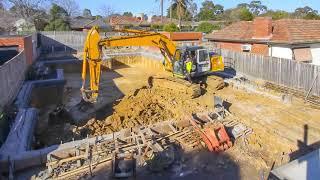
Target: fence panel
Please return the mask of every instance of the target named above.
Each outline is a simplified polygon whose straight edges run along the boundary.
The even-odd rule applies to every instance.
[[[264,56],[260,55],[247,53],[235,52],[228,50],[222,49],[221,53],[225,61],[225,65],[229,67],[234,69],[237,73],[241,73],[247,75],[257,78],[269,81],[277,84],[286,86],[292,88],[302,90],[306,93],[312,87],[311,95],[312,94],[320,97],[320,66],[315,65],[311,64],[303,63],[292,60],[273,57]]]

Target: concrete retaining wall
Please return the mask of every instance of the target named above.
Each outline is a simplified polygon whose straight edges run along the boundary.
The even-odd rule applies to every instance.
[[[26,164],[37,165],[44,163],[46,159],[46,154],[54,150],[49,148],[45,149],[36,151],[30,151],[33,141],[33,137],[34,131],[38,118],[38,110],[34,108],[30,108],[30,104],[32,93],[35,88],[50,87],[57,88],[57,92],[61,94],[57,97],[61,97],[61,102],[65,82],[63,73],[63,69],[57,69],[54,78],[52,79],[29,81],[25,82],[18,95],[14,103],[20,109],[14,121],[14,123],[7,138],[5,143],[1,146],[0,153],[0,172],[8,172],[11,167],[12,171],[25,168],[30,166]],[[34,159],[36,155],[37,159]]]
[[[162,55],[158,54],[150,53],[142,51],[143,52],[127,53],[107,54],[105,56],[104,61],[102,61],[102,65],[111,69],[114,67],[119,66],[123,64],[131,66],[141,66],[147,68],[155,69],[164,71],[163,64],[162,64],[164,59]]]

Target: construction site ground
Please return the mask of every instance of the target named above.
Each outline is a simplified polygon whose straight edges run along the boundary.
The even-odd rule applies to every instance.
[[[230,85],[216,92],[208,86],[204,95],[194,99],[186,98],[183,94],[168,90],[164,87],[148,89],[148,76],[170,76],[170,73],[158,72],[153,69],[136,66],[121,65],[111,69],[104,69],[102,75],[99,102],[101,106],[95,113],[93,118],[79,125],[73,124],[67,116],[61,122],[50,122],[49,128],[39,127],[36,135],[38,147],[44,147],[77,139],[111,133],[120,129],[163,121],[171,119],[178,120],[193,113],[212,111],[213,107],[213,95],[219,96],[229,102],[229,111],[241,122],[253,129],[253,133],[249,135],[247,139],[241,138],[236,141],[233,147],[225,152],[217,154],[211,153],[204,150],[199,151],[183,152],[181,158],[168,171],[153,173],[146,171],[137,174],[138,177],[149,179],[171,179],[180,178],[193,179],[197,178],[206,179],[257,179],[267,175],[271,168],[276,167],[298,157],[302,154],[311,150],[310,145],[315,148],[320,138],[320,110],[311,107],[299,99],[293,99],[292,103],[286,104],[276,99],[236,89]],[[78,72],[65,73],[66,82],[64,94],[64,101],[65,109],[70,110],[80,102],[81,98],[80,92],[81,78]],[[106,165],[96,169],[95,179],[104,179],[110,175],[110,166]],[[55,107],[49,106],[41,110],[40,122],[47,121],[49,114]]]

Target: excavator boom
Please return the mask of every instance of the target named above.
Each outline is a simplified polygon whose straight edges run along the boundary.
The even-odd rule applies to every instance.
[[[161,52],[165,59],[163,64],[166,70],[171,71],[173,70],[173,64],[175,60],[175,56],[177,49],[175,43],[170,40],[166,36],[159,33],[152,33],[144,31],[130,30],[123,30],[118,32],[130,33],[134,35],[119,37],[105,38],[101,38],[98,27],[93,27],[88,33],[85,44],[84,51],[83,59],[82,76],[82,85],[81,89],[82,95],[84,100],[88,102],[96,102],[98,95],[101,70],[102,51],[102,47],[110,47],[133,46],[151,46],[159,48]],[[88,68],[90,75],[90,88],[86,90],[86,78]]]

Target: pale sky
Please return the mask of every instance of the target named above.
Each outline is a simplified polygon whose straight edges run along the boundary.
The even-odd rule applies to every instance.
[[[140,13],[144,13],[150,15],[156,14],[160,14],[160,5],[159,0],[100,0],[77,0],[81,8],[82,9],[86,8],[90,9],[93,15],[96,15],[99,11],[99,7],[105,4],[111,6],[114,11],[120,13],[127,11],[133,12],[135,14]],[[298,7],[309,6],[316,10],[320,11],[320,0],[262,0],[263,4],[267,6],[270,9],[279,9],[281,10],[292,11]],[[245,2],[247,3],[252,0],[214,0],[213,2],[216,4],[220,4],[227,8],[235,7],[237,4]],[[204,0],[194,0],[198,5],[198,9]],[[165,0],[165,11],[169,6],[169,0]]]

